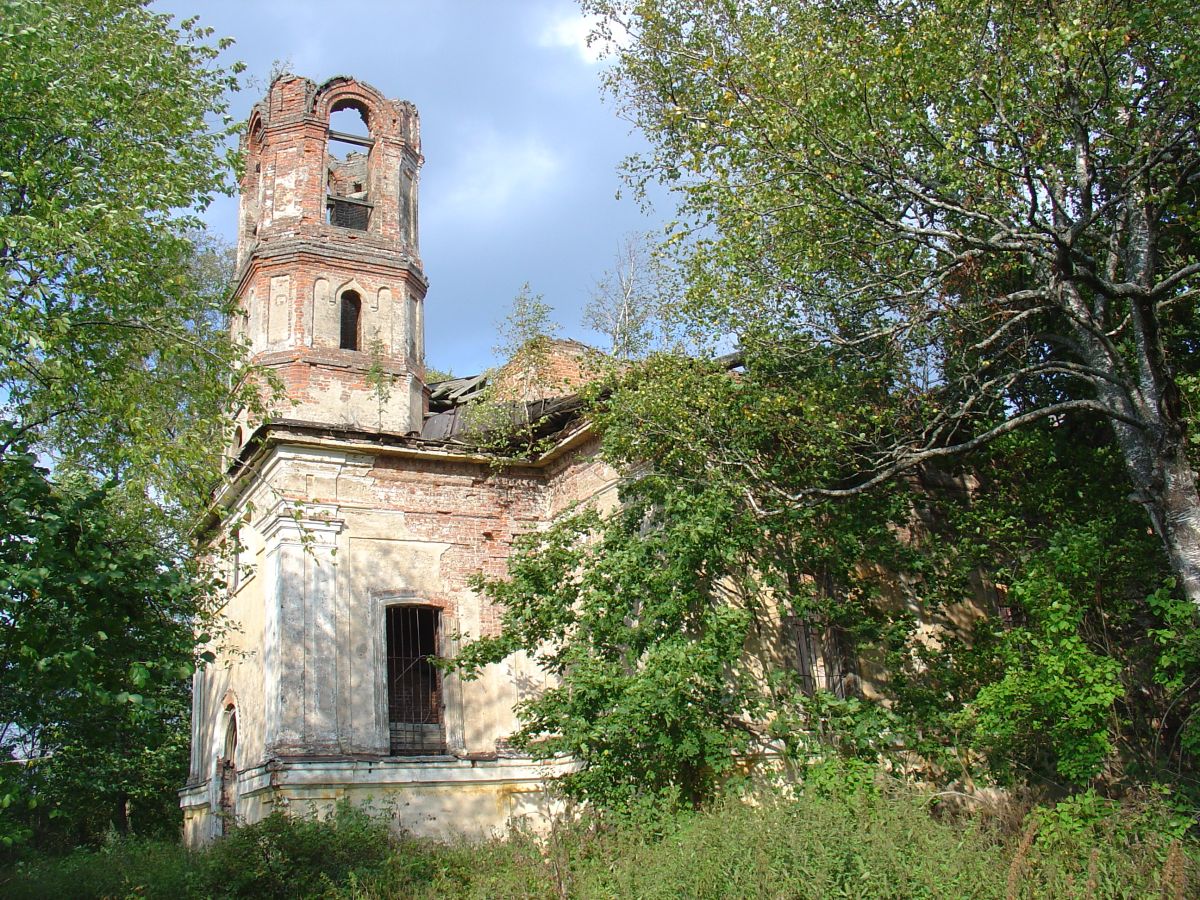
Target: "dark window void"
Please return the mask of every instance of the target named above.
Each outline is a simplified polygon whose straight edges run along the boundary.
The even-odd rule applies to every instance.
[[[798,649],[797,665],[803,693],[811,696],[818,690],[827,691],[840,698],[845,699],[859,694],[859,677],[857,661],[852,642],[843,630],[834,626],[819,628],[808,622],[800,621],[795,623]]]
[[[339,345],[341,349],[356,351],[360,349],[359,333],[360,335],[361,299],[356,291],[348,291],[342,294],[340,308],[340,341]]]
[[[405,169],[401,171],[399,194],[399,218],[401,239],[408,244],[415,244],[416,215],[415,204],[415,180],[412,171]]]
[[[398,606],[386,610],[386,636],[388,715],[390,730],[390,750],[392,755],[414,755],[444,753],[445,745],[441,711],[442,707],[440,672],[432,663],[438,651],[439,610],[430,607]]]

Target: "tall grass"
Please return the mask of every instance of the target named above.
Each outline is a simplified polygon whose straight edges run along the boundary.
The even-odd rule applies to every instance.
[[[117,841],[97,851],[77,851],[65,857],[31,857],[11,862],[0,871],[0,896],[16,898],[200,897],[449,898],[716,898],[753,897],[872,898],[1183,897],[1200,895],[1200,846],[1185,834],[1186,822],[1155,803],[1117,805],[1093,800],[1035,810],[1004,825],[1005,817],[935,813],[937,798],[896,783],[868,789],[812,791],[796,798],[777,797],[750,803],[730,798],[705,811],[610,821],[583,814],[556,823],[542,838],[520,830],[484,844],[446,844],[393,836],[384,822],[345,806],[324,821],[276,816],[238,830],[209,849],[195,853],[161,843]]]

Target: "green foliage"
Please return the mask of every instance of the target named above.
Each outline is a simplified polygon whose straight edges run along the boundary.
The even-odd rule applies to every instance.
[[[1186,742],[1198,667],[1190,642],[1191,605],[1173,590],[1154,539],[1142,523],[1140,509],[1128,502],[1117,457],[1089,425],[1080,423],[1010,435],[966,464],[982,480],[968,501],[940,498],[936,533],[926,541],[928,599],[947,607],[958,596],[986,589],[1003,613],[941,635],[937,643],[892,654],[890,690],[915,748],[950,771],[970,773],[968,746],[985,752],[992,776],[1082,784],[1100,775],[1129,783],[1163,778],[1191,792],[1196,757]]]
[[[157,535],[131,517],[124,498],[115,498],[111,486],[93,486],[83,478],[56,484],[20,444],[11,444],[0,460],[0,644],[0,756],[27,759],[24,765],[4,765],[5,793],[14,798],[0,812],[4,838],[27,836],[31,824],[45,832],[95,837],[111,827],[127,828],[129,814],[146,830],[172,830],[177,814],[169,792],[186,774],[186,723],[190,702],[185,680],[193,671],[196,626],[203,624],[217,585],[194,562],[165,560]]]
[[[1081,785],[1105,775],[1111,787],[1163,779],[1188,792],[1195,773],[1193,712],[1199,673],[1187,602],[1172,591],[1158,547],[1126,495],[1123,472],[1101,425],[1069,422],[1010,434],[950,469],[829,504],[787,502],[789,491],[818,477],[836,483],[854,471],[862,448],[888,427],[886,366],[850,372],[833,364],[835,355],[758,352],[736,377],[697,361],[655,356],[602,391],[594,413],[606,459],[624,473],[621,508],[605,515],[584,510],[518,542],[506,579],[478,582],[503,612],[501,635],[467,645],[459,661],[470,669],[523,649],[556,678],[547,692],[522,704],[518,743],[546,757],[569,752],[583,767],[566,779],[568,792],[614,808],[657,794],[696,803],[735,773],[735,755],[770,746],[800,766],[829,754],[871,762],[885,755],[908,767],[923,759],[931,779],[978,778]],[[867,668],[876,699],[804,690],[785,617],[838,631]]]
[[[553,309],[540,294],[534,294],[527,282],[515,297],[506,317],[497,323],[498,344],[492,350],[502,365],[488,371],[488,384],[481,396],[464,409],[465,439],[490,454],[499,466],[506,460],[534,457],[549,445],[537,435],[535,402],[568,394],[566,385],[553,381],[551,367],[552,340],[559,327],[552,318]]]
[[[513,299],[511,306],[505,318],[497,323],[498,344],[492,349],[496,356],[503,361],[513,360],[521,354],[536,354],[544,351],[546,342],[553,337],[558,328],[553,318],[553,308],[546,303],[542,294],[534,294],[528,281]],[[534,358],[531,363],[535,365],[540,361]]]
[[[114,838],[98,848],[77,848],[65,855],[52,855],[29,852],[0,869],[0,889],[7,897],[25,900],[63,898],[111,898],[141,896],[166,900],[193,896],[195,857],[174,839]]]
[[[644,794],[679,796],[692,803],[710,795],[732,763],[732,754],[747,747],[746,715],[751,699],[735,671],[751,616],[717,597],[720,590],[707,573],[728,568],[721,556],[737,553],[724,538],[733,524],[725,497],[707,495],[665,498],[661,513],[648,503],[628,503],[591,542],[583,539],[602,524],[588,512],[523,540],[523,552],[510,568],[511,580],[479,583],[504,609],[504,635],[467,646],[458,662],[470,671],[522,647],[535,650],[537,661],[561,682],[519,705],[523,724],[514,741],[543,759],[570,752],[583,767],[563,780],[567,793],[608,805],[623,805]],[[629,539],[645,528],[646,539]]]
[[[385,364],[386,348],[381,338],[376,335],[368,342],[369,364],[363,378],[376,401],[377,411],[377,425],[381,425],[383,416],[383,410],[391,398],[395,377]]]
[[[864,797],[877,795],[881,774],[877,766],[860,759],[830,757],[816,761],[805,769],[801,790],[805,795],[849,802],[861,801]]]
[[[239,369],[243,350],[228,339],[227,317],[233,261],[231,248],[203,233],[197,214],[217,195],[232,192],[232,123],[225,105],[240,66],[226,71],[217,60],[228,44],[191,20],[176,24],[142,0],[1,0],[0,5],[0,84],[6,100],[0,120],[0,261],[4,291],[0,319],[0,388],[5,426],[0,434],[0,761],[0,838],[94,841],[110,827],[170,834],[179,819],[171,793],[185,777],[188,688],[197,634],[216,584],[190,558],[189,529],[209,498],[229,411],[242,404],[261,409],[258,379]],[[55,469],[53,479],[35,464],[35,455]]]
[[[364,811],[343,803],[324,819],[313,817],[290,817],[281,812],[276,812],[257,823],[237,828],[205,854],[200,872],[203,888],[199,893],[210,896],[287,898],[318,893],[380,868],[392,852],[392,841],[385,822],[373,819]]]
[[[853,772],[841,783],[831,774],[826,787],[791,798],[763,796],[753,805],[727,798],[702,813],[683,811],[641,822],[618,822],[587,816],[559,819],[542,841],[521,830],[483,843],[447,845],[388,836],[385,826],[344,807],[326,820],[308,821],[276,817],[238,831],[210,849],[192,855],[173,846],[123,841],[57,858],[31,857],[0,871],[0,891],[16,900],[28,898],[143,896],[152,898],[233,897],[417,898],[814,897],[930,898],[1182,896],[1200,872],[1196,843],[1182,838],[1157,804],[1100,805],[1092,798],[1036,810],[1027,822],[1037,822],[1029,845],[1020,839],[1028,830],[1019,812],[1011,811],[1016,827],[1008,833],[978,817],[929,812],[936,799],[883,778],[871,782],[871,791],[858,790]]]
[[[1194,391],[1198,225],[1194,171],[1200,160],[1195,121],[1200,16],[1194,3],[1073,0],[1046,5],[968,0],[728,2],[724,0],[583,0],[583,9],[599,16],[601,36],[616,36],[607,83],[651,144],[628,168],[635,185],[656,181],[675,191],[681,219],[672,240],[688,289],[682,305],[696,326],[748,348],[788,346],[831,358],[851,372],[889,367],[881,423],[843,477],[780,484],[779,502],[845,495],[925,462],[971,450],[1024,425],[1086,411],[1106,417],[1129,483],[1166,549],[1180,592],[1200,605],[1200,506],[1190,466],[1180,387]],[[773,480],[771,460],[750,458],[738,462]]]
[[[675,798],[691,805],[711,796],[733,770],[738,754],[770,745],[800,759],[813,747],[836,747],[850,755],[873,755],[890,741],[887,712],[862,699],[804,695],[788,656],[781,658],[775,635],[784,616],[841,629],[851,642],[895,639],[908,625],[889,622],[875,603],[879,583],[853,574],[859,559],[897,560],[906,554],[888,524],[904,511],[895,493],[881,492],[832,509],[789,509],[767,517],[740,478],[705,464],[713,447],[732,454],[770,454],[777,470],[834,468],[849,439],[840,427],[848,416],[871,416],[865,402],[847,408],[837,385],[843,376],[816,363],[832,388],[825,396],[787,392],[773,377],[737,379],[700,362],[658,356],[620,382],[596,412],[608,460],[637,475],[623,482],[620,508],[605,516],[586,509],[518,542],[504,578],[476,582],[502,610],[502,634],[466,645],[455,663],[470,672],[522,649],[555,679],[545,692],[522,703],[516,743],[544,758],[568,752],[582,767],[564,779],[567,793],[615,809],[646,797]],[[780,417],[814,428],[776,431]]]
[[[8,418],[31,432],[64,461],[115,479],[135,498],[150,490],[165,501],[189,507],[204,501],[219,450],[222,415],[230,404],[252,401],[252,385],[233,378],[241,350],[230,343],[225,323],[228,289],[226,254],[202,236],[195,212],[232,188],[226,92],[236,88],[236,76],[216,64],[225,41],[210,45],[211,32],[190,21],[176,25],[140,0],[4,0],[0,13],[0,85],[6,99],[0,122],[0,240],[4,298],[0,327],[0,382]]]
[[[1102,543],[1102,527],[1055,536],[1047,550],[1027,562],[1017,581],[1010,588],[1011,599],[1024,611],[1029,623],[1001,635],[994,648],[1001,674],[997,681],[983,685],[959,718],[969,744],[987,749],[997,770],[1020,766],[1042,754],[1052,755],[1057,773],[1072,783],[1083,783],[1099,773],[1112,751],[1109,723],[1123,690],[1119,677],[1122,663],[1112,656],[1089,648],[1081,627],[1085,608],[1109,547]]]

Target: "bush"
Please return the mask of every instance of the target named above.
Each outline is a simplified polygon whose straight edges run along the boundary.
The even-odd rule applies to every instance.
[[[199,872],[203,896],[282,898],[311,895],[316,888],[331,888],[368,874],[382,867],[392,855],[392,840],[386,823],[343,802],[326,818],[289,816],[277,811],[257,823],[237,828],[205,852]]]
[[[112,840],[99,849],[78,849],[64,856],[31,853],[0,871],[0,895],[13,900],[63,900],[67,898],[121,898],[133,896],[174,900],[192,896],[196,856],[175,843],[127,838]]]
[[[1022,816],[975,816],[945,811],[931,815],[939,796],[851,767],[841,774],[831,766],[797,796],[760,798],[757,803],[727,797],[704,811],[680,811],[657,818],[579,814],[560,820],[541,838],[521,829],[489,842],[446,844],[391,835],[386,822],[346,805],[324,819],[289,818],[279,814],[240,829],[198,854],[160,843],[118,840],[97,851],[81,850],[62,858],[31,857],[0,872],[0,895],[16,898],[200,898],[215,897],[428,898],[793,897],[954,898],[1184,896],[1200,875],[1198,844],[1186,836],[1187,820],[1154,796],[1117,805],[1088,792]],[[997,826],[1010,817],[1015,827]]]

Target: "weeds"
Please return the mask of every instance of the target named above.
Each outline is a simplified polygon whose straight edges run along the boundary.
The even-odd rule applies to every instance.
[[[883,778],[869,785],[855,774],[854,784],[819,779],[796,797],[760,797],[752,804],[730,796],[703,810],[609,819],[579,811],[555,823],[547,836],[514,829],[507,837],[479,843],[441,843],[393,834],[385,821],[343,804],[326,819],[274,816],[237,830],[208,849],[194,853],[161,842],[115,841],[97,851],[78,851],[63,857],[27,857],[0,868],[0,895],[15,898],[161,898],[311,897],[368,900],[375,898],[584,898],[867,897],[874,898],[1185,897],[1199,883],[1200,845],[1181,830],[1180,816],[1155,797],[1117,805],[1085,796],[1011,816],[929,812],[931,795]]]

